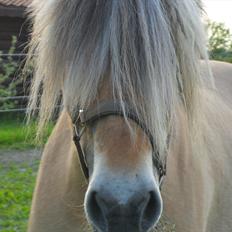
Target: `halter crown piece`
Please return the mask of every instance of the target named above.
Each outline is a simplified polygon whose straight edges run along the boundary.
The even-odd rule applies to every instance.
[[[75,124],[73,124],[74,128],[74,133],[73,140],[75,144],[77,149],[82,170],[84,175],[87,181],[89,178],[89,171],[85,156],[82,147],[80,143],[81,138],[87,125],[103,118],[104,117],[113,115],[118,116],[124,117],[124,113],[122,110],[120,102],[114,101],[105,101],[107,102],[102,102],[98,104],[95,108],[86,110],[79,110],[79,114]],[[153,152],[152,156],[153,164],[157,170],[159,178],[159,184],[161,185],[166,174],[166,159],[164,163],[161,162],[159,152],[155,148],[154,143],[154,139],[150,131],[143,122],[139,119],[134,111],[130,107],[126,105],[125,109],[127,118],[131,119],[139,125],[144,131],[148,137],[150,141],[152,148]]]

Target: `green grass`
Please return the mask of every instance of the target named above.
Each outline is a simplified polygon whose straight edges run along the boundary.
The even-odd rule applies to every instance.
[[[36,129],[36,124],[33,122],[28,125],[26,125],[25,120],[22,116],[17,116],[13,117],[12,115],[9,117],[0,118],[0,149],[28,149],[38,147],[43,144],[44,144],[53,127],[51,123],[45,131],[45,135],[43,140],[41,144],[39,144],[35,141]]]
[[[0,158],[0,232],[25,232],[26,230],[29,214],[31,202],[38,166],[38,161],[33,161],[33,164],[12,161],[11,160],[6,163],[2,163]],[[0,156],[1,154],[1,150],[24,150],[39,147],[45,143],[54,125],[51,124],[47,127],[43,141],[39,144],[35,142],[36,130],[36,124],[34,121],[28,125],[26,125],[24,116],[20,115],[5,115],[0,117]]]
[[[25,232],[26,230],[29,214],[32,196],[32,194],[34,187],[37,170],[38,166],[37,160],[32,166],[28,164],[11,164],[6,166],[0,165],[0,227],[0,232]]]
[[[11,160],[6,163],[2,163],[0,158],[0,232],[25,232],[26,230],[28,220],[33,190],[34,188],[37,170],[39,161],[35,160],[32,164],[29,162],[25,163],[12,161]],[[5,115],[0,117],[0,156],[1,154],[1,150],[24,150],[39,147],[45,143],[54,125],[51,124],[47,127],[43,141],[39,144],[35,142],[36,130],[36,124],[34,121],[28,125],[26,125],[24,116],[20,115]]]

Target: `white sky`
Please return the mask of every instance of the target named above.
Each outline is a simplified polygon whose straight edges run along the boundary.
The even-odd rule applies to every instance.
[[[231,33],[232,31],[232,0],[203,0],[203,2],[205,10],[206,11],[209,18],[210,19],[214,21],[221,22],[225,23],[227,27],[231,29]]]

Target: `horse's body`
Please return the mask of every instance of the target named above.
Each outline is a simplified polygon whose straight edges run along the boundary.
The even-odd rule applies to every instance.
[[[232,204],[231,200],[232,188],[230,183],[232,139],[231,66],[223,63],[211,62],[218,90],[215,89],[208,61],[204,32],[200,17],[201,11],[199,0],[116,0],[52,0],[48,1],[34,0],[32,5],[34,24],[29,55],[35,62],[35,77],[32,87],[29,109],[33,112],[37,110],[40,102],[39,121],[39,134],[49,120],[62,93],[63,110],[45,149],[41,164],[33,202],[29,226],[29,232],[84,232],[93,229],[98,232],[145,232],[152,231],[159,220],[164,206],[164,213],[176,226],[177,232],[201,232],[232,231]],[[167,159],[167,177],[164,182],[162,195],[159,187],[166,169]],[[79,154],[80,159],[88,184],[82,174],[78,159]],[[42,87],[42,96],[38,99]],[[78,108],[82,112],[77,116]],[[78,142],[78,131],[81,135]],[[72,124],[76,125],[75,131]]]
[[[188,134],[184,116],[180,117],[179,126],[179,131],[177,131],[176,142],[173,143],[173,148],[168,160],[168,174],[163,191],[165,210],[169,218],[171,218],[176,225],[176,231],[191,232],[197,231],[202,232],[213,232],[220,231],[227,232],[231,231],[232,227],[231,207],[232,203],[231,195],[232,189],[231,179],[232,167],[232,127],[231,123],[232,115],[232,65],[219,62],[211,62],[212,67],[218,92],[213,92],[206,90],[202,92],[202,101],[204,101],[204,116],[205,120],[202,121],[203,132],[206,146],[205,151],[199,154],[191,154],[189,147]]]
[[[211,62],[218,92],[212,92],[206,89],[202,93],[202,100],[205,99],[204,111],[206,120],[203,122],[204,130],[204,137],[208,145],[204,153],[197,156],[190,153],[187,125],[185,115],[180,110],[178,125],[168,159],[168,171],[163,190],[165,214],[176,226],[176,232],[230,232],[232,227],[232,186],[231,182],[232,164],[232,127],[231,123],[232,115],[232,65],[219,62]],[[88,231],[88,225],[84,215],[84,197],[87,187],[86,182],[80,167],[75,146],[72,141],[73,131],[72,122],[67,112],[63,112],[46,146],[42,159],[31,214],[29,231],[34,232],[61,232],[65,231],[76,232],[83,232]]]

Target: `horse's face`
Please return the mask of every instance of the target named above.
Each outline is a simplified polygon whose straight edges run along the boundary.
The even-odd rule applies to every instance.
[[[124,119],[118,116],[108,116],[96,122],[88,127],[81,141],[85,154],[90,173],[90,181],[85,199],[85,210],[89,221],[93,226],[96,231],[103,232],[126,232],[130,231],[137,232],[144,232],[148,231],[156,224],[160,217],[162,210],[162,200],[160,194],[157,173],[152,164],[152,148],[149,139],[142,129],[134,122],[130,121],[131,126],[136,130],[134,138],[131,137],[130,131]]]

